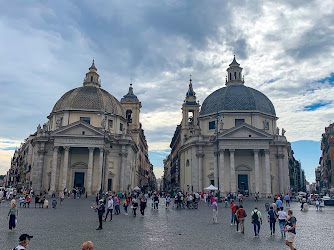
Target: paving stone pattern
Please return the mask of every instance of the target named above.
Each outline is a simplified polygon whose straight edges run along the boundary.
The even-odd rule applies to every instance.
[[[159,210],[153,210],[148,206],[144,219],[139,215],[135,218],[130,214],[126,217],[121,208],[121,215],[113,215],[113,220],[103,223],[104,229],[99,231],[95,230],[98,226],[97,214],[90,208],[94,202],[93,198],[65,200],[64,204],[60,206],[58,201],[57,209],[35,209],[33,202],[30,208],[19,208],[19,215],[17,228],[15,232],[9,232],[6,217],[11,202],[3,202],[0,206],[0,250],[12,249],[17,245],[19,235],[25,232],[34,236],[28,249],[81,249],[81,245],[84,241],[91,240],[94,244],[94,249],[210,249],[288,249],[281,238],[278,223],[276,227],[276,235],[271,238],[264,205],[266,201],[260,201],[256,203],[252,200],[245,200],[243,205],[248,214],[245,223],[245,235],[236,232],[236,226],[230,226],[231,213],[229,208],[224,208],[224,204],[219,204],[218,224],[212,224],[212,208],[200,203],[198,210],[179,210],[165,209],[161,200]],[[308,212],[300,212],[299,203],[292,203],[291,207],[294,211],[297,219],[297,234],[295,244],[296,249],[334,249],[333,235],[334,231],[334,207],[325,207],[322,212],[316,211],[313,205]],[[254,237],[250,214],[256,204],[264,217],[259,239]]]

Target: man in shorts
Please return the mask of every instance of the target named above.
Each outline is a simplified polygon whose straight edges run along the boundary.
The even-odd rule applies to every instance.
[[[290,247],[291,250],[294,250],[295,248],[293,245],[293,244],[296,234],[295,227],[296,229],[296,219],[293,215],[293,211],[291,209],[289,210],[288,211],[288,217],[287,224],[284,230],[286,233],[286,245]]]

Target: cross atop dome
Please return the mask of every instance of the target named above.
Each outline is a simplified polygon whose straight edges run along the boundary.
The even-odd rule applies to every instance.
[[[235,54],[233,60],[231,64],[229,64],[229,68],[227,68],[228,75],[227,76],[226,82],[226,86],[235,85],[244,85],[244,80],[242,76],[241,77],[242,69],[237,61],[236,62]]]
[[[83,85],[86,86],[93,86],[99,88],[101,87],[101,82],[99,78],[99,74],[97,72],[97,68],[96,68],[94,59],[93,58],[92,64],[89,69],[89,71],[90,72],[86,73],[86,77],[84,79]]]

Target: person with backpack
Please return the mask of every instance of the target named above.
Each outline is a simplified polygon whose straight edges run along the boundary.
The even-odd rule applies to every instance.
[[[252,221],[252,225],[253,223],[254,229],[255,237],[259,237],[260,227],[261,224],[262,226],[262,220],[261,216],[262,216],[260,211],[259,211],[257,207],[254,207],[256,208],[252,211],[251,215]]]
[[[270,225],[271,236],[274,235],[275,235],[275,224],[278,216],[276,212],[277,211],[274,211],[272,206],[271,206],[269,211],[268,212],[268,222]]]
[[[231,225],[236,224],[235,211],[236,213],[236,206],[233,200],[232,201],[232,202],[230,206],[232,215],[231,220]]]
[[[240,227],[241,233],[244,233],[244,223],[245,217],[247,217],[246,211],[243,209],[243,205],[240,205],[238,210],[236,212],[236,217],[240,224]],[[238,233],[238,230],[237,231]]]

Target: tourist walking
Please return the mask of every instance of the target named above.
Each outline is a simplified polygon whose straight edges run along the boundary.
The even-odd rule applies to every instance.
[[[283,204],[283,203],[280,197],[278,197],[276,201],[276,205],[277,209],[274,210],[278,211],[280,208],[281,206],[282,208]]]
[[[290,207],[290,197],[288,193],[287,193],[285,197],[284,198],[286,203],[286,207]]]
[[[123,204],[124,209],[125,213],[125,215],[128,215],[128,208],[130,201],[128,197],[126,197]]]
[[[287,216],[285,212],[284,213],[283,208],[282,206],[278,212],[278,217],[280,229],[281,235],[283,237],[285,236],[285,232],[283,230],[286,224],[286,216]]]
[[[295,232],[296,226],[296,219],[293,215],[293,211],[291,210],[292,209],[288,210],[288,215],[287,224],[284,230],[286,233],[286,245],[290,247],[291,250],[293,250],[295,249],[293,245],[294,240],[296,235],[296,230]]]
[[[317,211],[319,210],[319,205],[320,207],[319,199],[318,201],[317,199],[315,203]]]
[[[113,197],[111,196],[109,196],[107,206],[107,211],[104,221],[106,221],[109,213],[110,213],[110,221],[112,220],[113,206]]]
[[[158,209],[159,200],[159,196],[156,194],[155,193],[154,200],[154,209]]]
[[[217,198],[217,196],[212,204],[213,212],[213,223],[216,224],[218,223],[217,219],[218,213],[218,209]]]
[[[244,233],[244,221],[246,216],[247,218],[247,214],[246,212],[243,208],[243,205],[240,205],[238,210],[236,212],[236,217],[238,220],[240,224],[240,229],[241,233]]]
[[[235,203],[232,199],[232,202],[230,206],[232,215],[231,220],[231,225],[236,224],[236,219],[235,217],[236,207]]]
[[[13,203],[10,209],[9,210],[8,214],[7,219],[9,218],[9,230],[15,230],[16,225],[16,221],[18,217],[18,209],[16,207],[16,203]]]
[[[19,245],[15,248],[12,250],[22,250],[26,249],[28,245],[30,242],[30,240],[34,237],[27,234],[22,234],[19,238]]]
[[[168,194],[165,199],[166,205],[166,209],[169,208],[170,203],[170,199],[171,199],[169,194]]]
[[[254,207],[256,208],[252,211],[251,216],[254,229],[255,237],[259,237],[260,227],[261,224],[262,226],[262,220],[261,216],[262,216],[260,211],[259,211],[257,207]]]
[[[140,202],[140,211],[143,218],[144,216],[144,214],[146,206],[146,200],[144,196],[143,196]]]
[[[132,211],[133,209],[132,213],[133,211],[133,216],[136,217],[136,211],[138,207],[138,203],[135,197],[133,197],[132,202]]]
[[[270,225],[271,236],[274,235],[275,235],[275,224],[278,216],[276,212],[277,211],[274,211],[272,206],[271,206],[269,211],[268,212],[268,222]]]
[[[98,211],[99,227],[95,230],[99,230],[103,229],[102,227],[103,215],[105,212],[105,208],[102,198],[100,201],[99,199],[99,204],[96,208]]]

